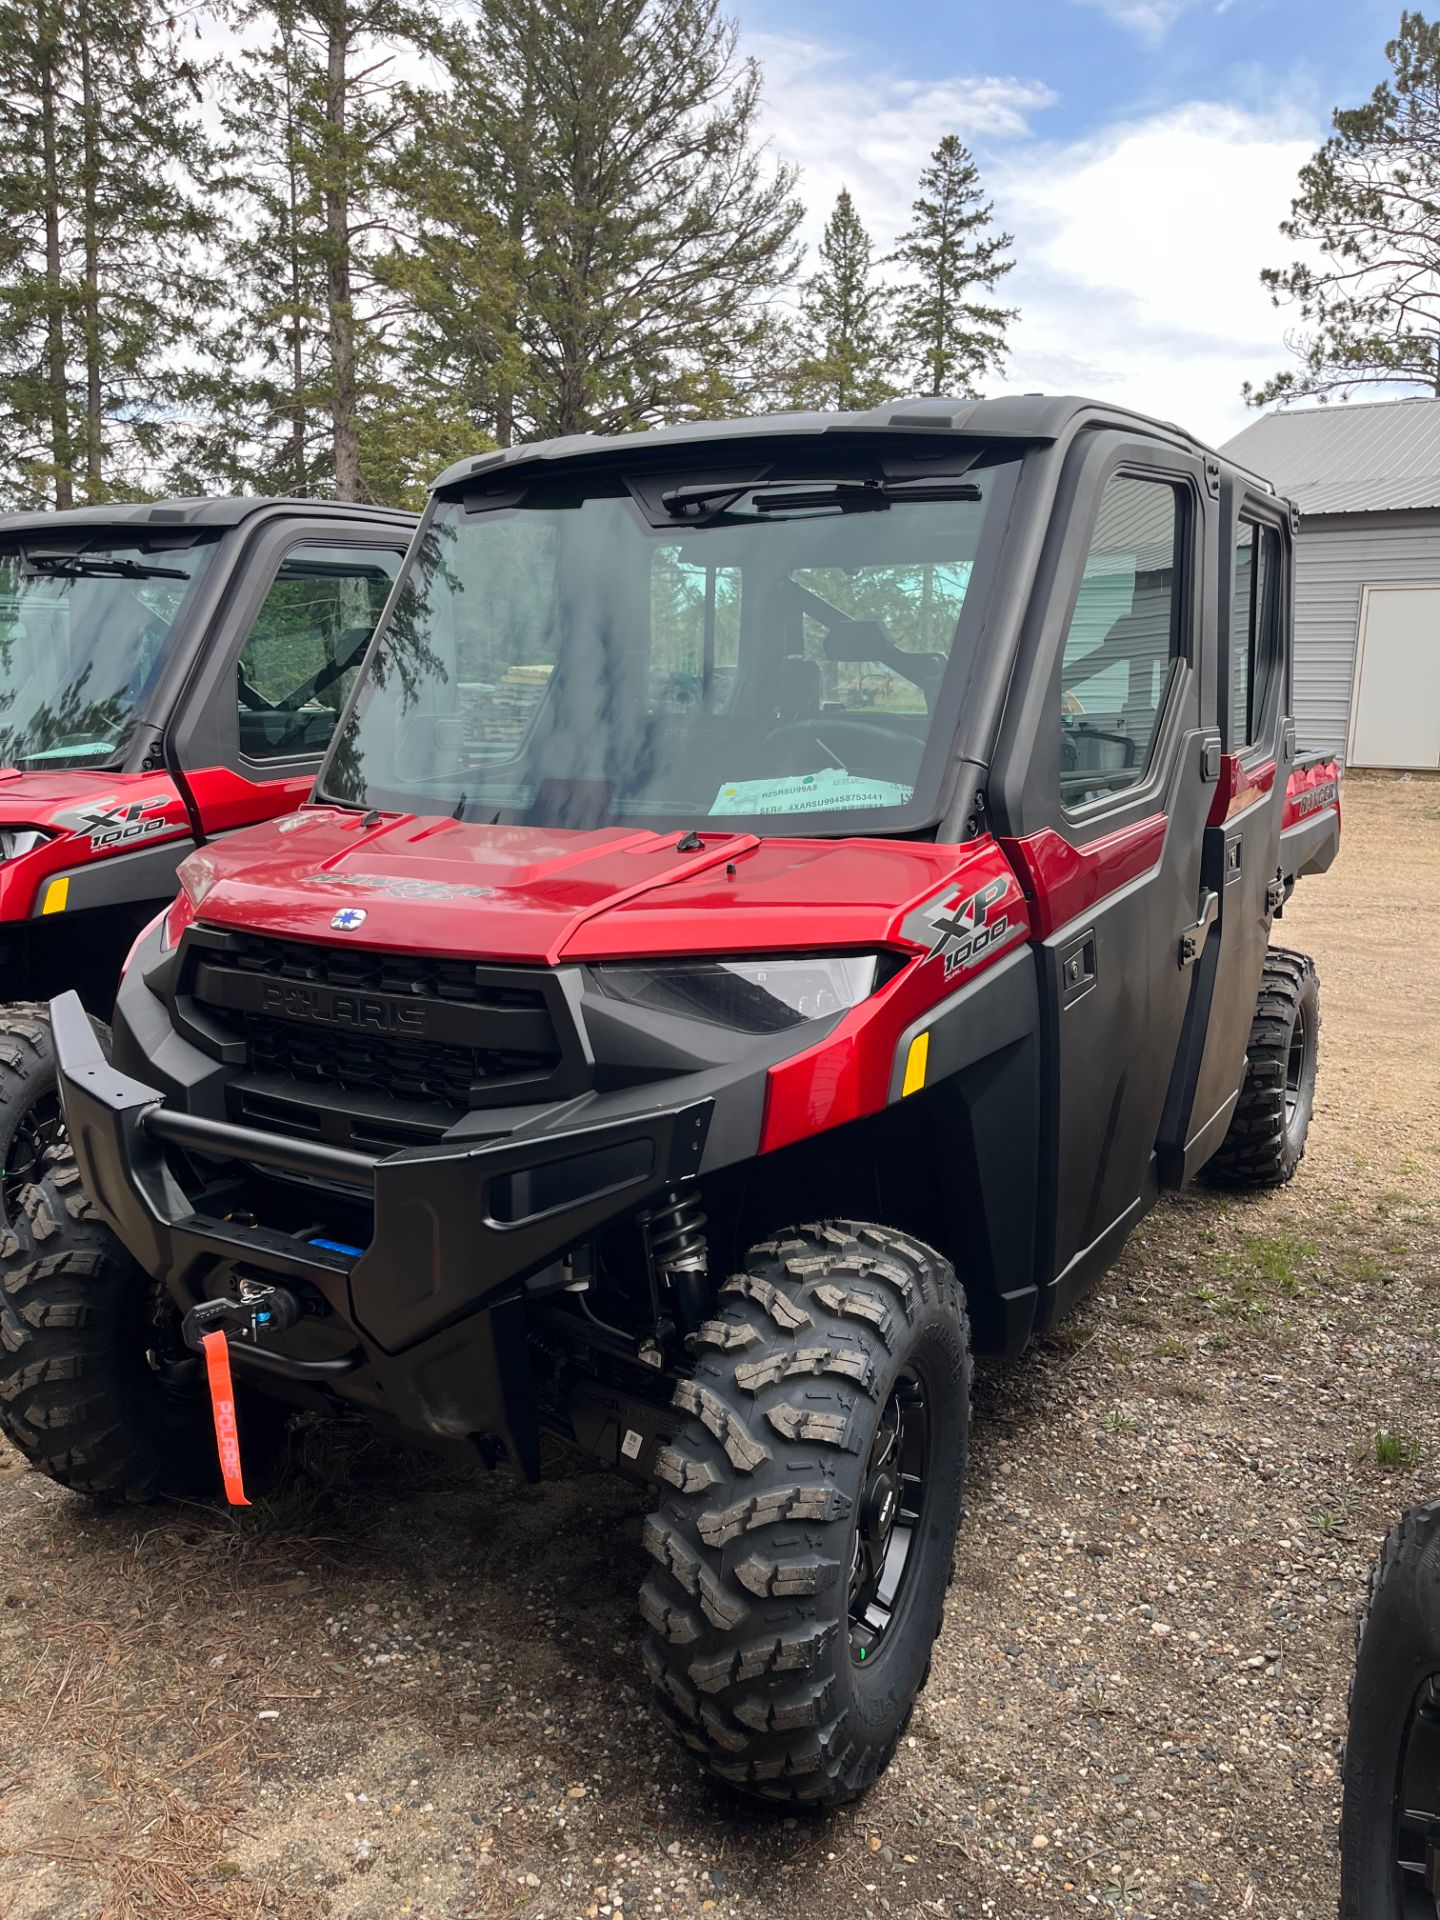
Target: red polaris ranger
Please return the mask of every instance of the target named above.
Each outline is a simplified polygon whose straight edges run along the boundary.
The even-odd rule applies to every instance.
[[[409,514],[329,503],[256,499],[189,499],[0,517],[0,1002],[35,1002],[72,987],[96,1017],[107,1019],[124,957],[140,928],[174,895],[176,864],[200,839],[290,811],[306,796],[415,522]],[[53,1057],[41,1006],[0,1006],[0,1226],[61,1130]]]
[[[713,1772],[764,1797],[844,1802],[876,1779],[906,1725],[939,1629],[965,1480],[971,1335],[1012,1354],[1080,1299],[1159,1191],[1209,1165],[1230,1182],[1281,1182],[1300,1160],[1312,1105],[1319,1010],[1310,962],[1267,943],[1296,876],[1328,866],[1338,846],[1337,766],[1297,762],[1289,707],[1291,511],[1173,427],[1079,400],[931,401],[528,446],[467,461],[442,477],[307,808],[188,859],[182,897],[139,943],[119,992],[110,1065],[73,997],[53,1011],[74,1154],[29,1191],[0,1286],[0,1415],[13,1442],[65,1485],[112,1498],[192,1489],[205,1480],[212,1416],[232,1499],[273,1400],[361,1409],[393,1430],[534,1477],[548,1431],[657,1486],[646,1532],[646,1660],[663,1716]]]

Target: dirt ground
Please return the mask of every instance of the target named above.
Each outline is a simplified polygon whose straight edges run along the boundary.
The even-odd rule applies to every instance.
[[[322,1920],[532,1920],[714,1913],[728,1920],[857,1916],[1210,1915],[1316,1920],[1336,1910],[1337,1766],[1355,1618],[1374,1545],[1403,1506],[1440,1487],[1440,1332],[1434,1311],[1440,1188],[1440,783],[1351,780],[1344,853],[1333,874],[1304,885],[1276,937],[1316,954],[1326,1010],[1318,1112],[1305,1165],[1290,1189],[1256,1200],[1199,1191],[1159,1206],[1093,1301],[1047,1346],[979,1374],[974,1473],[954,1592],[930,1685],[893,1769],[858,1810],[797,1820],[756,1810],[709,1787],[651,1723],[637,1654],[643,1494],[561,1459],[538,1494],[428,1466],[343,1426],[304,1435],[301,1472],[278,1501],[239,1518],[194,1507],[96,1513],[0,1450],[0,1914],[7,1920]]]

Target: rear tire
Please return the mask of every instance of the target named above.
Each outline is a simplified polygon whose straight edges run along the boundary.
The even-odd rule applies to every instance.
[[[197,1362],[185,1367],[177,1311],[94,1213],[68,1147],[55,1153],[43,1179],[23,1189],[15,1221],[0,1233],[0,1431],[27,1459],[61,1485],[109,1503],[211,1494],[220,1486],[213,1429]],[[159,1368],[178,1365],[185,1385],[168,1385]],[[242,1446],[260,1435],[246,1429],[243,1404],[239,1412]]]
[[[66,1140],[48,1008],[41,1003],[23,1002],[0,1007],[0,1231],[19,1215],[19,1198],[24,1187],[42,1177],[47,1154]],[[108,1054],[110,1030],[98,1021],[91,1021]]]
[[[674,1488],[646,1525],[644,1545],[659,1565],[641,1591],[647,1665],[660,1714],[718,1778],[764,1799],[840,1805],[866,1791],[889,1762],[927,1677],[950,1578],[966,1468],[971,1367],[966,1311],[952,1266],[930,1248],[882,1227],[841,1221],[792,1229],[750,1250],[745,1270],[721,1287],[716,1316],[694,1335],[695,1374],[677,1385],[674,1404],[688,1415],[672,1444],[660,1450],[655,1471]]]
[[[1284,1184],[1293,1176],[1303,1156],[1314,1104],[1320,1025],[1319,989],[1314,964],[1306,955],[1273,947],[1267,954],[1248,1046],[1244,1079],[1226,1137],[1208,1165],[1209,1176],[1218,1183],[1234,1187],[1269,1188]]]
[[[1360,1625],[1342,1775],[1340,1920],[1434,1920],[1440,1897],[1423,1887],[1427,1852],[1440,1875],[1440,1501],[1409,1510],[1387,1537],[1372,1575],[1367,1608]]]

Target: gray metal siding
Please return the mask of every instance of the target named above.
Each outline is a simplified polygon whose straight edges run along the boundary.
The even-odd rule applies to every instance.
[[[1346,746],[1353,686],[1362,590],[1366,584],[1440,583],[1440,513],[1428,511],[1302,517],[1296,553],[1295,715],[1299,745],[1343,752]]]

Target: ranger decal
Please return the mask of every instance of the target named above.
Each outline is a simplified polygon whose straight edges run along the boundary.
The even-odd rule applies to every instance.
[[[314,873],[306,877],[313,884],[359,888],[407,901],[420,901],[491,896],[497,891],[493,887],[467,885],[367,874]]]
[[[1296,818],[1305,818],[1311,814],[1335,803],[1338,798],[1338,782],[1333,779],[1328,779],[1312,787],[1291,795],[1290,804]]]

